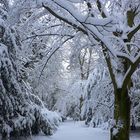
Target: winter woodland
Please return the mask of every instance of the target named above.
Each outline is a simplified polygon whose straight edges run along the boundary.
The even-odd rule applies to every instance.
[[[27,137],[43,135],[46,138],[51,135],[57,140],[66,140],[67,133],[73,135],[73,139],[79,134],[85,133],[86,138],[78,137],[83,140],[97,139],[99,135],[101,140],[103,137],[107,140],[136,140],[131,137],[131,133],[135,132],[140,133],[140,0],[0,0],[0,139],[5,140],[19,140],[23,137]],[[67,120],[72,120],[76,122],[78,126],[76,128]],[[84,133],[82,127],[86,127]],[[63,122],[63,127],[59,125]],[[37,140],[43,140],[41,137]],[[63,136],[62,138],[59,133]]]

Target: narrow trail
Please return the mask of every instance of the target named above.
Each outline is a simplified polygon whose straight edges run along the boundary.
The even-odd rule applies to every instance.
[[[63,124],[58,131],[54,136],[53,135],[51,140],[94,140],[92,139],[97,140],[108,140],[109,138],[108,132],[102,131],[99,129],[94,129],[93,131],[93,128],[86,127],[85,128],[84,123],[74,122],[68,122],[64,124]]]
[[[47,137],[41,136],[40,137],[38,136],[33,138],[33,140],[109,140],[109,135],[108,131],[104,131],[100,129],[96,128],[91,128],[84,126],[84,123],[82,122],[77,122],[70,121],[63,123],[59,128],[57,132],[53,135],[49,137],[45,138]]]
[[[43,135],[37,136],[33,136],[29,138],[25,138],[25,137],[20,138],[20,140],[110,140],[109,131],[100,129],[101,128],[96,128],[86,127],[84,124],[84,122],[76,122],[72,121],[68,121],[63,123],[62,123],[54,135],[48,137],[48,136]],[[139,129],[136,131],[134,131],[131,133],[130,140],[140,140],[140,131]],[[9,140],[19,140],[19,137],[18,139],[13,138]],[[1,140],[1,136],[0,139]]]
[[[49,137],[43,136],[36,136],[31,139],[33,140],[110,140],[109,131],[102,130],[98,128],[90,128],[85,126],[84,123],[85,122],[78,122],[68,121],[64,123],[60,126],[55,134]],[[140,139],[140,135],[138,133],[138,135],[134,133],[132,133],[131,136],[130,140],[138,140]]]

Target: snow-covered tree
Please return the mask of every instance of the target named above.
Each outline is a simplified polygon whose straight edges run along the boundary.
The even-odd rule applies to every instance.
[[[99,119],[105,122],[113,116],[114,118],[113,125],[111,129],[111,140],[129,140],[130,116],[130,109],[132,104],[132,110],[134,117],[139,115],[139,97],[138,93],[139,88],[137,84],[139,81],[137,78],[140,59],[139,37],[140,23],[140,5],[139,0],[64,0],[30,0],[26,1],[18,0],[4,0],[0,2],[0,41],[1,45],[0,54],[1,59],[0,68],[1,93],[0,96],[1,102],[0,106],[1,110],[0,114],[1,116],[1,133],[6,136],[11,135],[23,135],[32,133],[36,133],[34,127],[38,131],[42,129],[47,135],[56,125],[49,125],[41,111],[44,105],[36,95],[37,93],[48,104],[49,108],[61,110],[66,115],[74,116],[72,118],[81,118],[87,115],[90,119],[93,114],[92,120],[96,125]],[[99,72],[92,71],[97,64],[91,64],[100,57],[103,65],[105,59],[108,70],[102,71],[104,68],[103,66]],[[65,80],[68,78],[74,76],[71,81]],[[114,108],[114,114],[109,108]],[[109,71],[110,78],[107,76]],[[114,100],[114,106],[111,105]],[[96,56],[92,52],[96,52]],[[68,84],[70,88],[68,92]],[[16,119],[18,121],[12,121]],[[64,101],[62,106],[62,101]]]
[[[51,135],[56,129],[60,119],[59,116],[52,112],[49,112],[44,106],[44,105],[40,99],[36,96],[32,94],[27,86],[27,83],[25,83],[22,76],[23,76],[20,67],[22,65],[19,60],[20,59],[19,54],[22,45],[18,33],[18,31],[11,25],[12,21],[10,20],[11,16],[11,8],[9,4],[9,1],[5,0],[4,1],[0,1],[0,133],[4,139],[8,139],[10,137],[26,136],[27,135],[36,134],[40,132],[41,131],[45,133],[47,135]]]
[[[87,82],[87,84],[85,88],[85,98],[82,109],[82,114],[83,118],[85,115],[86,119],[86,122],[91,125],[95,127],[101,125],[105,124],[103,123],[108,123],[108,126],[109,124],[109,122],[113,117],[113,110],[114,98],[112,92],[113,94],[113,87],[111,83],[110,76],[109,78],[108,71],[104,68],[106,67],[100,66],[100,68],[98,64],[98,68],[96,67],[90,76]],[[90,113],[88,112],[92,112],[92,116],[91,114],[90,117],[92,119],[87,119],[89,118],[88,114]],[[109,128],[111,126],[109,126],[107,127]]]
[[[140,27],[139,14],[139,0],[132,1],[130,0],[122,0],[118,1],[116,0],[112,1],[108,0],[107,1],[95,0],[97,1],[91,0],[79,0],[75,1],[67,0],[66,1],[60,0],[43,0],[40,4],[49,12],[54,16],[65,23],[73,28],[77,32],[87,35],[94,46],[100,50],[102,50],[102,53],[106,61],[108,67],[114,90],[115,101],[114,108],[114,125],[111,130],[111,139],[114,140],[129,140],[130,116],[130,103],[129,90],[131,86],[132,80],[131,82],[131,77],[137,68],[139,64],[140,60],[139,45],[139,40],[138,36]]]

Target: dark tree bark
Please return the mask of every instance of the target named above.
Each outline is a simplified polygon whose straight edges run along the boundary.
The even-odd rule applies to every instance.
[[[115,124],[111,129],[111,140],[129,140],[130,123],[130,106],[131,106],[130,102],[130,98],[128,94],[128,90],[121,89],[117,89],[115,92],[115,96],[114,113]]]

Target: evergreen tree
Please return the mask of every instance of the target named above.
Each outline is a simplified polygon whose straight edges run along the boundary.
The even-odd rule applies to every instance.
[[[40,99],[35,96],[31,95],[33,94],[27,91],[26,84],[22,79],[21,70],[20,72],[19,66],[21,65],[18,60],[18,56],[17,54],[21,44],[20,43],[20,39],[17,34],[15,29],[13,29],[9,26],[8,21],[8,1],[0,1],[0,132],[3,138],[7,139],[12,136],[16,137],[21,136],[26,136],[39,133],[41,130],[47,135],[51,135],[56,128],[58,124],[58,118],[53,117],[53,121],[52,122],[48,116],[47,115],[52,112],[50,112],[46,109]]]

